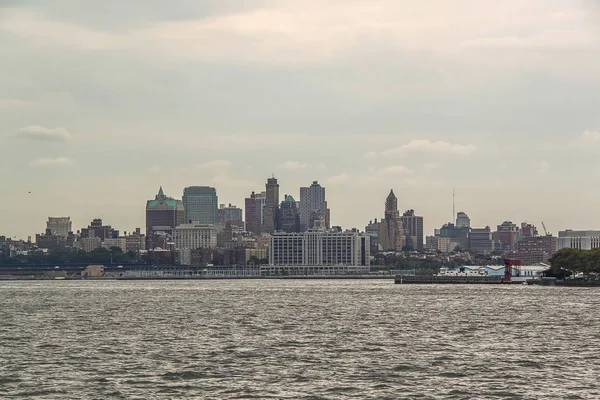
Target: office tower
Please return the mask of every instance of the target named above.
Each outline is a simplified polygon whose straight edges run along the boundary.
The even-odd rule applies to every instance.
[[[406,243],[401,220],[398,209],[398,201],[392,189],[385,202],[385,217],[380,223],[379,243],[383,248],[385,250],[393,250],[398,251],[402,250]]]
[[[497,230],[493,236],[494,240],[498,243],[501,250],[506,251],[512,251],[516,250],[517,242],[519,238],[520,232],[518,226],[510,221],[504,221],[502,224],[497,226]]]
[[[469,241],[469,250],[475,253],[484,254],[494,251],[494,246],[492,234],[491,230],[489,226],[488,226],[484,228],[471,228],[471,229],[468,235]]]
[[[456,227],[459,228],[470,228],[470,219],[466,213],[462,212],[458,212],[456,215]]]
[[[217,222],[218,206],[218,199],[215,187],[201,186],[192,186],[184,189],[183,196],[183,203],[185,215],[185,223],[214,224]]]
[[[325,195],[325,188],[320,185],[317,181],[313,181],[310,187],[300,187],[300,218],[301,230],[305,231],[313,228],[315,221],[320,218],[324,219],[327,217]]]
[[[227,222],[235,222],[237,223],[243,221],[242,214],[242,209],[236,206],[229,203],[229,205],[221,204],[218,211],[218,222],[226,223]]]
[[[174,199],[165,195],[161,187],[154,200],[148,200],[146,207],[146,225],[147,237],[150,238],[156,233],[161,232],[168,234],[172,234],[172,230],[177,226],[185,222],[184,213],[184,209],[182,201]]]
[[[252,192],[250,196],[245,199],[245,230],[256,235],[260,235],[262,231],[262,227],[264,219],[264,210],[266,202],[266,192],[258,193]]]
[[[414,210],[411,209],[405,212],[401,218],[407,239],[410,238],[411,245],[412,249],[420,251],[424,249],[423,236],[423,216],[416,216]]]
[[[300,232],[300,220],[299,211],[297,207],[297,203],[291,195],[285,195],[285,199],[280,206],[280,225],[277,229],[287,233]]]
[[[69,217],[49,217],[46,226],[47,230],[49,229],[52,235],[58,235],[66,238],[71,231],[72,233],[72,223]]]
[[[266,192],[265,206],[263,224],[262,233],[271,233],[275,232],[277,225],[278,220],[279,200],[279,185],[276,178],[272,177],[267,180],[265,194]]]

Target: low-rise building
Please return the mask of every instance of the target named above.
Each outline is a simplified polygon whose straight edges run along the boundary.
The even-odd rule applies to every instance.
[[[600,248],[600,231],[594,230],[574,231],[576,230],[567,230],[558,232],[557,249],[558,250],[565,248],[571,248],[585,250]]]

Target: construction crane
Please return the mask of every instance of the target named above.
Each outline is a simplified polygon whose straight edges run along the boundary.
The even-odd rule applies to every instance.
[[[543,221],[541,222],[542,224],[542,226],[544,230],[546,236],[549,236],[548,232],[545,225]]]

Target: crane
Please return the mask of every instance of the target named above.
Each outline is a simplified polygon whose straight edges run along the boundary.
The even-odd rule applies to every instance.
[[[543,221],[541,222],[546,236],[547,236],[549,235],[547,230]]]

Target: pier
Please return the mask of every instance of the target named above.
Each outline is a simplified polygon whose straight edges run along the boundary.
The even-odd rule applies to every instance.
[[[395,284],[496,284],[511,283],[504,281],[503,277],[499,276],[438,276],[430,275],[432,276],[420,275],[410,275],[406,276],[395,276]]]

